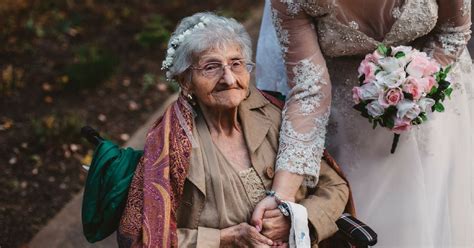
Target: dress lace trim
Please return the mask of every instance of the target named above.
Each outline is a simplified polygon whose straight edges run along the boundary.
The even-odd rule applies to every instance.
[[[463,0],[463,5],[461,9],[461,12],[463,17],[468,15],[471,14],[471,0]]]
[[[251,204],[253,208],[265,197],[265,188],[262,181],[253,167],[240,171],[238,173],[246,192]]]
[[[292,91],[299,93],[294,94],[294,99],[300,102],[300,110],[303,115],[308,115],[313,112],[315,108],[319,108],[321,99],[323,99],[324,95],[321,90],[321,84],[327,85],[327,82],[322,79],[324,69],[322,66],[313,64],[310,59],[304,59],[297,63],[293,70],[295,76],[293,80],[295,84]]]
[[[286,118],[283,120],[281,129],[279,153],[277,157],[276,170],[285,170],[295,174],[306,175],[303,184],[309,187],[315,187],[318,181],[321,160],[324,149],[326,131],[326,127],[329,117],[329,108],[322,116],[316,116],[314,120],[314,125],[311,131],[307,133],[298,133],[293,127],[291,122]]]
[[[278,11],[274,9],[272,9],[272,16],[271,14],[273,24],[275,29],[277,38],[278,38],[280,44],[280,48],[282,53],[282,57],[285,58],[285,56],[288,50],[289,44],[289,35],[288,31],[282,28],[282,22],[281,18],[278,17]]]
[[[456,56],[467,44],[471,33],[470,29],[466,29],[464,26],[456,27],[454,25],[446,24],[438,28],[439,32],[437,33],[435,38],[438,40],[444,53],[447,55],[451,55]]]
[[[292,15],[296,15],[297,14],[301,11],[301,7],[300,3],[299,3],[295,0],[281,0],[279,1],[287,5],[287,8],[288,14]]]

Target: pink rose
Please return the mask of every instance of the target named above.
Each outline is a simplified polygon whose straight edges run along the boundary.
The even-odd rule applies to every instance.
[[[361,96],[361,91],[360,87],[355,87],[352,89],[352,93],[353,101],[357,104],[359,104],[361,99],[360,100]]]
[[[433,60],[431,60],[425,53],[419,52],[417,52],[412,55],[412,59],[409,65],[407,66],[406,71],[407,71],[409,75],[419,78],[429,76],[431,76],[438,71],[439,71],[439,64]]]
[[[390,106],[394,106],[398,104],[403,98],[404,100],[402,89],[398,88],[392,88],[386,91],[385,94],[379,96],[379,102],[382,106],[386,107]]]
[[[418,80],[419,82],[423,88],[424,92],[429,93],[434,85],[437,83],[435,78],[431,76],[429,76]]]
[[[403,85],[403,91],[404,91],[411,94],[412,95],[414,100],[417,100],[421,98],[424,88],[424,86],[417,80],[419,79],[409,76],[411,77],[408,77],[406,82]]]
[[[398,134],[401,134],[402,132],[410,130],[411,126],[411,125],[410,121],[402,118],[396,118],[394,128],[392,128],[392,131]]]
[[[364,59],[361,63],[358,69],[359,75],[359,76],[364,75],[365,77],[363,83],[367,83],[371,81],[376,78],[375,77],[376,65],[368,60],[369,59]]]

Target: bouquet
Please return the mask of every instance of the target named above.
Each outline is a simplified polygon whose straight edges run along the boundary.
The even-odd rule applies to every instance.
[[[379,125],[391,130],[394,134],[391,153],[395,152],[401,132],[410,130],[412,126],[419,125],[428,120],[428,112],[444,112],[444,107],[442,103],[446,97],[450,97],[453,90],[451,83],[446,80],[451,67],[442,68],[437,62],[426,54],[408,46],[387,47],[382,44],[373,53],[367,54],[358,69],[360,85],[352,90],[353,99],[355,103],[354,108],[359,111],[363,117],[368,118],[374,129]]]

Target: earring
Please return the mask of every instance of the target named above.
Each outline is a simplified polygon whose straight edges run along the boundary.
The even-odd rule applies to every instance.
[[[186,94],[187,101],[193,106],[197,105],[196,104],[196,103],[193,98],[192,94],[188,93],[189,94]]]

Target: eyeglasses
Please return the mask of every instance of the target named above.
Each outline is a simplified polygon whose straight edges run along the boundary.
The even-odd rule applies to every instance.
[[[201,67],[200,68],[196,67],[189,67],[192,69],[201,71],[201,72],[204,77],[211,78],[221,77],[224,73],[224,69],[225,67],[229,67],[231,71],[235,74],[240,74],[246,71],[251,72],[254,66],[254,63],[250,62],[246,62],[243,60],[234,60],[229,64],[225,65],[221,63],[215,62],[208,63]]]

